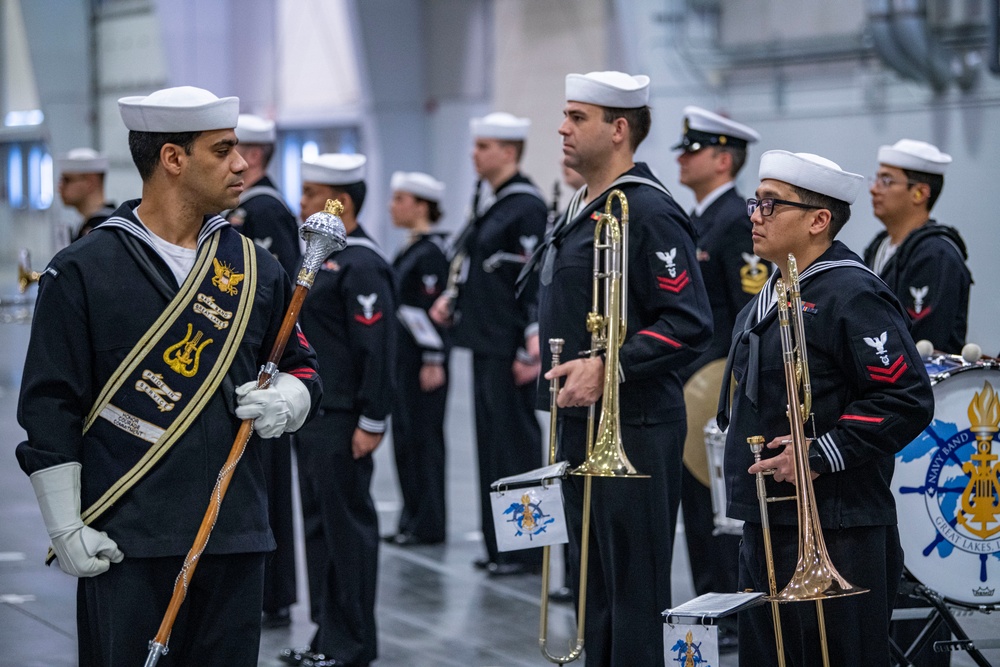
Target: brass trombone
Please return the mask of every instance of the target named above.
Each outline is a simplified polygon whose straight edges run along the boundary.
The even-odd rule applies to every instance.
[[[757,472],[757,489],[760,508],[771,604],[779,666],[784,667],[785,661],[778,603],[815,601],[823,665],[829,667],[829,654],[822,603],[824,599],[835,598],[864,593],[869,590],[854,586],[842,577],[831,562],[821,528],[808,461],[809,441],[805,437],[804,423],[810,419],[812,398],[797,264],[794,255],[789,254],[784,278],[776,281],[777,307],[788,403],[787,414],[789,419],[796,492],[794,496],[771,498],[766,497],[763,473]],[[796,499],[798,523],[798,560],[794,574],[783,590],[776,592],[773,555],[771,545],[767,502]],[[748,438],[756,462],[760,462],[764,439],[761,435]]]
[[[619,395],[619,351],[627,329],[628,224],[628,202],[622,190],[615,189],[607,196],[604,212],[595,223],[592,311],[588,313],[586,325],[591,335],[590,358],[606,352],[601,415],[597,422],[595,405],[589,406],[587,424],[587,457],[583,464],[571,470],[570,474],[584,476],[583,509],[581,538],[580,575],[578,586],[577,637],[567,655],[552,655],[547,648],[547,627],[549,596],[549,547],[543,547],[543,560],[539,646],[544,657],[551,662],[562,665],[576,660],[583,654],[592,485],[592,477],[618,477],[641,478],[649,476],[638,472],[625,455],[621,439]],[[549,464],[555,464],[556,444],[558,377],[550,382],[550,415]],[[562,339],[550,339],[554,367],[558,365],[563,343]],[[612,214],[612,204],[617,197],[621,208],[621,221]],[[595,440],[595,421],[598,426]]]
[[[31,284],[37,282],[41,275],[39,272],[31,270],[30,265],[30,255],[27,249],[23,248],[19,250],[18,271],[18,291],[23,294]]]

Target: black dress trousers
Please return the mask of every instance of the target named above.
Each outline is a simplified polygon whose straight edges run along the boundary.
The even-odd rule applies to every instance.
[[[367,664],[376,658],[375,604],[379,538],[376,511],[370,490],[374,462],[370,454],[357,460],[353,459],[351,441],[360,416],[355,413],[321,409],[313,419],[296,434],[307,566],[309,571],[311,619],[319,626],[310,644],[311,650],[347,663]]]

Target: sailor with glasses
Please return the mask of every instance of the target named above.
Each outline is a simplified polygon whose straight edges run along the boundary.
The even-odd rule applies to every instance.
[[[966,341],[969,294],[972,277],[966,264],[967,256],[966,247],[957,229],[938,224],[929,215],[943,188],[944,173],[952,158],[929,143],[904,138],[891,146],[882,146],[878,152],[878,170],[871,182],[870,191],[874,215],[886,226],[865,250],[864,260],[890,287],[903,304],[912,322],[911,333],[915,340],[928,339],[937,350],[958,354]]]
[[[770,151],[762,155],[756,197],[749,200],[754,253],[778,266],[766,285],[738,316],[720,395],[719,426],[728,429],[724,464],[728,496],[727,516],[745,521],[740,552],[739,590],[769,591],[764,540],[755,473],[774,469],[765,482],[769,499],[795,494],[786,406],[788,402],[776,305],[775,281],[785,270],[788,254],[795,254],[800,277],[803,326],[807,343],[813,415],[804,428],[810,441],[808,460],[815,492],[815,504],[831,561],[849,582],[870,592],[824,602],[831,665],[884,665],[889,663],[889,617],[903,565],[894,500],[889,485],[895,453],[911,441],[932,418],[933,398],[928,378],[908,331],[909,321],[892,291],[835,236],[850,218],[851,205],[863,187],[863,176],[844,171],[832,161],[811,154]],[[821,664],[819,634],[814,605],[792,604],[779,606],[787,664],[804,667]],[[790,579],[797,563],[799,531],[796,502],[778,502],[768,506],[776,583],[782,588]],[[765,605],[739,612],[739,663],[745,665],[778,665],[770,606]],[[756,464],[746,438],[758,435],[765,437],[764,460]]]

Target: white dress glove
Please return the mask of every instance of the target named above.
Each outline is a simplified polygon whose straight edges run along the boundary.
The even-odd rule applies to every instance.
[[[237,401],[236,416],[241,419],[255,419],[254,428],[262,438],[274,438],[284,433],[298,430],[304,423],[311,407],[311,398],[308,389],[302,381],[292,375],[279,372],[273,379],[271,385],[266,389],[257,389],[256,381],[245,383],[236,389]]]
[[[107,534],[86,526],[81,519],[81,463],[66,463],[37,471],[29,477],[36,495],[43,519],[61,570],[74,577],[92,577],[106,572],[112,563],[120,563],[124,557],[117,545]]]

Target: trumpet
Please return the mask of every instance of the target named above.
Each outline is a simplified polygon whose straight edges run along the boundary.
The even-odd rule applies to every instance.
[[[601,415],[598,422],[594,405],[589,406],[587,424],[587,457],[583,464],[571,470],[570,474],[584,476],[583,509],[581,537],[580,574],[577,595],[577,635],[567,655],[554,655],[547,649],[549,589],[549,546],[543,547],[543,560],[539,646],[544,657],[553,663],[562,665],[576,660],[583,654],[592,485],[593,477],[643,478],[649,476],[638,472],[626,456],[621,439],[619,395],[619,349],[625,336],[627,325],[628,203],[623,191],[615,189],[607,197],[604,211],[595,224],[592,310],[588,315],[586,324],[591,336],[590,358],[606,352]],[[558,377],[550,381],[550,413],[549,464],[555,464],[556,448]],[[557,366],[564,342],[560,339],[549,339],[553,367]],[[622,212],[620,222],[612,213],[612,204],[617,197]],[[595,440],[595,421],[598,426]]]
[[[864,593],[869,591],[853,585],[840,575],[831,561],[822,533],[808,461],[808,446],[804,426],[811,417],[812,398],[797,264],[794,255],[789,254],[785,276],[776,283],[778,317],[788,404],[787,411],[790,428],[796,492],[794,496],[767,498],[762,471],[757,473],[756,484],[760,509],[771,604],[779,666],[784,667],[785,661],[778,603],[815,601],[823,665],[829,667],[829,655],[822,600]],[[773,554],[771,545],[767,503],[794,499],[797,504],[798,532],[798,561],[792,578],[780,593],[776,589]],[[748,438],[756,463],[760,461],[764,440],[761,435]]]

